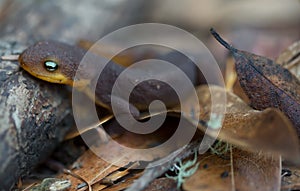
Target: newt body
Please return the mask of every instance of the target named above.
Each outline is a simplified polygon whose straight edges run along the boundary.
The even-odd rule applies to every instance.
[[[79,65],[86,52],[86,50],[59,42],[53,41],[43,41],[35,44],[26,49],[20,56],[19,60],[21,67],[32,75],[38,78],[49,82],[69,85],[85,91],[89,95],[91,95],[87,87],[91,84],[96,70],[92,67],[84,68],[80,68]],[[168,108],[179,104],[179,100],[174,90],[167,83],[171,81],[178,81],[178,76],[173,72],[168,72],[163,74],[163,78],[166,83],[155,79],[142,82],[136,86],[130,95],[130,107],[131,113],[135,116],[139,116],[139,111],[147,109],[150,103],[154,100],[161,100]],[[97,79],[96,86],[95,97],[96,103],[106,108],[111,109],[111,94],[113,85],[118,77],[125,68],[125,67],[115,63],[110,60],[101,73],[100,77]],[[188,59],[182,59],[177,65],[178,60],[174,64],[182,70],[186,74],[195,86],[198,82],[198,72],[195,65]],[[135,82],[138,76],[147,75],[147,71],[140,70],[136,70],[126,77],[126,80],[130,83]],[[96,68],[98,64],[106,63],[105,59],[98,55],[94,54],[92,59]],[[121,113],[126,110],[124,107],[126,102],[122,96],[117,98],[118,108]],[[169,60],[176,60],[176,56],[179,56],[171,52],[171,56]],[[83,78],[79,79],[75,79],[76,72],[79,72]]]

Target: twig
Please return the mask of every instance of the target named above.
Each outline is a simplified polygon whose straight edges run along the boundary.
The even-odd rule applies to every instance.
[[[37,185],[37,183],[33,183],[27,186],[27,187],[22,190],[23,191],[27,191],[33,187],[33,186]]]
[[[92,187],[91,186],[85,179],[78,175],[74,173],[67,169],[63,169],[63,171],[64,173],[72,176],[78,179],[83,182],[88,186],[88,190],[91,191],[92,191]]]

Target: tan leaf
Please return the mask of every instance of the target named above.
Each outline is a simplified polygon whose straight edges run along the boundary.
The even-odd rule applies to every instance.
[[[238,97],[232,93],[225,90],[220,87],[210,85],[212,86],[199,86],[197,89],[197,93],[200,106],[200,111],[195,111],[193,110],[194,103],[186,103],[182,105],[184,106],[181,110],[186,114],[184,116],[193,123],[194,121],[195,115],[199,115],[201,120],[207,121],[210,119],[211,105],[211,95],[217,96],[223,96],[225,92],[227,98],[226,111],[222,125],[222,127],[218,135],[218,139],[220,139],[235,145],[244,147],[252,151],[261,151],[276,154],[281,154],[286,158],[294,161],[295,162],[299,161],[299,146],[297,134],[294,128],[288,119],[277,109],[271,108],[261,111],[254,110],[245,103]],[[205,132],[207,128],[199,124],[198,128]],[[216,131],[212,130],[207,132],[215,137]],[[222,107],[222,105],[214,105],[215,108]],[[225,99],[221,97],[215,98],[218,99]],[[192,110],[195,114],[190,114]]]
[[[74,164],[73,166],[78,166],[80,167],[73,170],[71,172],[80,176],[90,183],[90,184],[96,180],[102,179],[103,178],[112,172],[118,169],[119,167],[112,165],[109,163],[103,160],[97,156],[92,152],[89,150],[83,154]],[[57,176],[61,178],[70,180],[72,185],[70,189],[71,190],[77,190],[77,186],[83,182],[76,178],[70,175],[62,174]]]
[[[245,102],[248,104],[251,102],[243,90],[238,81],[237,75],[236,73],[234,59],[231,57],[229,57],[226,62],[225,78],[225,82],[226,88],[228,91],[232,92],[238,96]]]
[[[225,84],[226,88],[228,91],[232,91],[235,83],[237,80],[237,75],[235,71],[235,66],[233,58],[228,58],[226,62],[225,79]]]
[[[199,156],[198,161],[200,166],[196,173],[191,176],[192,177],[187,178],[183,185],[184,190],[189,191],[230,191],[234,190],[245,191],[274,191],[280,189],[280,184],[281,162],[280,157],[269,157],[256,153],[252,153],[234,148],[228,151],[225,156],[220,157],[214,154],[208,153]]]
[[[172,148],[162,149],[157,152],[147,152],[139,153],[139,149],[149,148],[155,145],[162,143],[170,137],[176,129],[177,124],[179,120],[171,117],[166,119],[165,123],[160,128],[154,132],[149,134],[137,134],[124,130],[115,119],[105,125],[105,129],[110,133],[114,134],[114,132],[122,132],[122,134],[113,139],[110,139],[105,143],[95,134],[96,130],[87,132],[82,135],[86,142],[91,141],[89,150],[74,163],[76,164],[80,164],[81,168],[72,170],[73,173],[79,175],[86,181],[91,184],[92,188],[96,190],[113,190],[124,189],[128,187],[134,180],[140,176],[140,173],[132,173],[131,170],[136,167],[130,166],[128,168],[128,164],[134,164],[138,163],[137,159],[142,159],[145,161],[151,161],[167,154],[173,151]],[[69,175],[62,175],[63,178],[71,180],[72,184],[71,190],[76,188],[78,184],[83,183],[79,180]],[[128,152],[124,149],[128,147],[133,148],[138,152]],[[125,167],[126,170],[119,171],[119,167]],[[128,176],[133,178],[127,179],[122,179]],[[121,178],[123,182],[118,182]],[[99,157],[101,156],[106,156],[103,158]],[[187,126],[190,123],[186,122]],[[98,156],[93,153],[98,153]],[[81,190],[87,189],[85,187]]]
[[[286,68],[296,76],[300,79],[300,41],[296,41],[291,45],[284,51],[282,52],[276,60],[275,62],[281,65]]]

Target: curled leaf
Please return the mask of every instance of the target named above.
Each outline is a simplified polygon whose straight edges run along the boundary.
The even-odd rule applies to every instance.
[[[299,146],[297,134],[291,123],[284,114],[277,109],[271,108],[261,111],[255,110],[250,107],[238,97],[234,94],[220,87],[210,85],[212,86],[200,86],[196,89],[201,110],[192,114],[190,113],[193,109],[193,103],[182,104],[188,106],[181,109],[185,114],[185,118],[193,123],[194,115],[199,115],[199,118],[204,121],[209,121],[211,110],[211,95],[220,96],[225,92],[227,97],[226,110],[222,126],[218,135],[218,138],[234,145],[242,147],[255,152],[261,151],[275,154],[279,154],[292,161],[299,162]],[[204,131],[208,130],[204,125],[199,124],[198,128]],[[206,131],[213,136],[215,136],[214,131]],[[223,106],[215,105],[216,108]]]
[[[227,43],[212,29],[211,32],[214,37],[226,48],[231,52],[236,61],[236,70],[241,86],[251,101],[251,106],[256,109],[261,110],[271,107],[280,109],[291,121],[297,130],[300,137],[300,81],[288,70],[284,68],[270,59],[243,51],[238,50]]]
[[[276,64],[277,63],[286,68],[294,74],[299,80],[300,78],[300,41],[296,41],[291,45],[284,51],[282,52],[276,60]]]

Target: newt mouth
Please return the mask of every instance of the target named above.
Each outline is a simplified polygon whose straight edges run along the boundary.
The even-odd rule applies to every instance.
[[[20,62],[20,66],[27,72],[33,76],[39,79],[52,83],[64,84],[72,86],[73,84],[73,80],[71,80],[64,75],[60,73],[48,73],[45,75],[42,74],[42,72],[38,72],[31,69],[28,65],[21,61]]]

